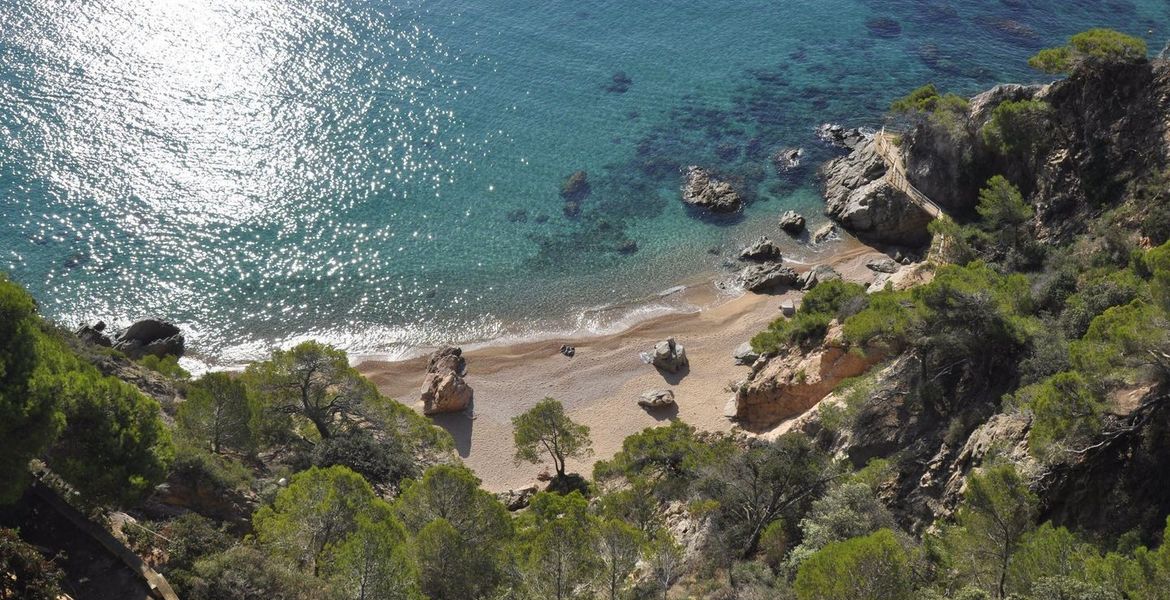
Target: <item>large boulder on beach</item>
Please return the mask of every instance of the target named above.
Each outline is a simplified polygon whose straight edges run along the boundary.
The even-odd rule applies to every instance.
[[[667,407],[675,404],[675,398],[673,390],[654,390],[641,394],[638,401],[639,406],[648,409],[658,409]]]
[[[779,225],[781,229],[790,235],[795,236],[800,235],[806,228],[806,218],[794,211],[790,210],[784,213],[780,218]]]
[[[742,201],[739,195],[730,184],[712,177],[707,171],[700,167],[693,165],[687,168],[682,194],[683,202],[692,206],[722,213],[737,211],[742,205]]]
[[[803,291],[807,291],[812,289],[821,283],[842,279],[842,275],[829,265],[817,265],[808,271],[800,275],[794,286],[799,288]]]
[[[443,347],[430,356],[422,387],[423,413],[429,415],[463,411],[470,405],[473,395],[473,390],[463,379],[466,373],[466,361],[462,355],[461,349],[456,347]]]
[[[871,242],[909,246],[916,246],[926,243],[930,237],[926,227],[932,218],[925,210],[916,204],[889,179],[887,166],[874,141],[870,139],[860,145],[848,155],[829,162],[822,170],[825,184],[826,213],[859,237]]]
[[[765,264],[750,265],[741,270],[737,277],[739,284],[746,290],[757,293],[768,292],[782,286],[791,286],[797,281],[798,275],[795,271],[778,263],[763,263]]]
[[[750,342],[743,342],[732,355],[736,365],[750,365],[756,362],[761,355],[753,349]]]
[[[179,327],[169,322],[157,319],[145,319],[136,322],[116,336],[113,340],[113,348],[119,350],[133,360],[137,360],[149,355],[156,356],[162,358],[169,356],[182,357],[185,350],[185,339]]]
[[[780,247],[767,237],[761,237],[752,244],[742,250],[739,256],[741,260],[759,262],[777,262],[782,260],[782,252]]]
[[[812,237],[814,243],[818,244],[835,239],[839,238],[839,231],[837,227],[834,223],[828,223],[817,229],[817,230]]]
[[[690,365],[684,346],[677,343],[674,338],[669,338],[656,344],[652,352],[642,354],[643,361],[654,366],[658,369],[672,373],[677,373]]]

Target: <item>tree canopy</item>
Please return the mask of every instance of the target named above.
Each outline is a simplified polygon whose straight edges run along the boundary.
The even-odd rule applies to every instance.
[[[545,398],[528,411],[512,419],[516,450],[515,459],[518,464],[522,462],[540,463],[542,454],[547,454],[552,461],[558,478],[564,478],[566,474],[566,460],[570,458],[583,458],[592,455],[589,427],[575,423],[566,415],[562,403],[552,398]]]

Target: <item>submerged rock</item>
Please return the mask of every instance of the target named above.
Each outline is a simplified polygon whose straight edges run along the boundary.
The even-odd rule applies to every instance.
[[[804,217],[794,211],[789,210],[782,215],[779,221],[779,225],[781,229],[790,235],[797,236],[806,229],[806,221]]]
[[[633,82],[633,80],[623,71],[617,71],[611,78],[611,82],[604,86],[605,91],[612,93],[624,93],[629,90]]]
[[[675,399],[673,391],[669,390],[655,390],[641,394],[637,402],[641,407],[649,409],[655,409],[667,407],[675,404]]]
[[[767,263],[747,266],[736,276],[741,286],[749,291],[760,293],[772,291],[781,286],[791,286],[797,281],[798,277],[797,273],[791,269],[779,263]]]
[[[185,350],[185,338],[182,334],[180,328],[169,322],[156,319],[144,319],[133,324],[114,338],[112,347],[122,352],[132,359],[137,360],[148,355],[152,355],[162,358],[169,356],[182,357]]]
[[[683,201],[689,205],[710,210],[714,212],[734,212],[742,206],[742,199],[729,183],[714,178],[705,170],[697,166],[691,166],[687,168],[682,194]]]
[[[782,252],[780,247],[767,237],[761,237],[752,244],[742,250],[739,256],[741,260],[760,262],[777,262],[782,260]]]
[[[463,378],[466,373],[466,362],[459,347],[444,347],[432,354],[428,362],[427,372],[422,385],[422,400],[424,404],[424,414],[429,415],[462,411],[469,406],[474,392],[466,383]]]
[[[867,20],[865,24],[870,33],[876,37],[887,38],[894,38],[900,36],[902,32],[902,27],[898,21],[888,17],[875,17]]]
[[[579,203],[589,196],[591,192],[591,187],[588,181],[587,172],[579,169],[566,178],[561,187],[560,196],[567,202],[575,202]]]

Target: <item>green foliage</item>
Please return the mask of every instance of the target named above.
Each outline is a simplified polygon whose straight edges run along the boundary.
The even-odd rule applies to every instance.
[[[192,600],[340,600],[341,596],[329,587],[325,582],[289,567],[254,548],[243,546],[236,546],[224,552],[212,555],[198,561],[195,566],[195,574],[188,597]]]
[[[971,583],[999,598],[1006,596],[1013,561],[1026,535],[1034,529],[1038,500],[1011,465],[987,467],[982,473],[972,475],[968,480],[963,502],[957,514],[957,525],[945,532],[946,545],[960,581]]]
[[[175,448],[175,457],[171,465],[170,472],[177,479],[197,489],[222,491],[229,490],[246,491],[253,481],[252,472],[248,467],[229,456],[213,454],[203,448],[180,442]]]
[[[545,398],[528,411],[512,419],[514,438],[516,449],[515,460],[517,465],[523,462],[540,463],[542,454],[547,453],[554,463],[558,479],[566,476],[566,458],[582,458],[592,455],[589,427],[575,423],[566,415],[560,402],[552,398]]]
[[[953,138],[963,135],[966,126],[965,119],[969,104],[966,99],[951,93],[941,95],[935,85],[931,83],[914,90],[904,97],[896,100],[890,106],[891,112],[917,119],[923,119],[932,126],[947,133]]]
[[[1051,121],[1052,109],[1046,102],[1034,100],[1022,100],[1020,101],[1006,101],[998,105],[993,111],[990,119],[981,130],[982,139],[987,146],[1002,157],[1021,161],[1025,164],[1033,164],[1050,140]]]
[[[976,209],[982,220],[981,225],[988,231],[1000,233],[1009,247],[1014,248],[1018,243],[1021,227],[1033,218],[1034,210],[1023,198],[1019,190],[1003,177],[998,175],[991,178],[980,192]]]
[[[1078,287],[1078,291],[1066,299],[1059,320],[1061,327],[1070,339],[1080,338],[1086,333],[1092,320],[1111,307],[1126,305],[1142,295],[1143,283],[1131,270],[1122,270],[1102,274],[1098,272],[1087,273]]]
[[[617,600],[622,597],[622,592],[626,584],[626,579],[633,571],[641,554],[641,547],[644,541],[642,531],[619,519],[603,519],[598,525],[597,532],[595,553],[601,564],[603,586],[609,600]]]
[[[188,388],[186,400],[179,406],[176,420],[179,436],[193,443],[207,448],[214,453],[230,450],[247,453],[254,449],[255,436],[252,429],[259,407],[248,391],[244,383],[226,373],[207,373]]]
[[[745,558],[755,555],[762,534],[769,524],[782,517],[789,523],[799,522],[812,499],[832,477],[830,459],[803,434],[789,432],[771,443],[757,444],[722,463],[711,467],[701,486],[703,495],[719,502],[714,517],[717,530],[727,548]]]
[[[798,600],[908,600],[913,592],[910,558],[890,529],[883,529],[867,536],[832,543],[811,556],[801,564],[796,577],[795,588]]]
[[[362,415],[370,426],[377,430],[397,437],[410,455],[434,462],[454,448],[454,440],[447,431],[436,426],[428,419],[409,407],[391,399],[376,395],[365,400],[362,407]]]
[[[877,499],[872,489],[864,483],[843,483],[830,489],[828,493],[813,502],[808,513],[800,523],[802,538],[801,544],[792,550],[789,560],[790,567],[797,567],[807,558],[832,543],[870,534],[880,529],[895,527],[893,517]]]
[[[1033,419],[1028,441],[1030,450],[1039,457],[1061,456],[1061,450],[1078,445],[1099,431],[1106,406],[1102,400],[1091,388],[1080,373],[1066,372],[1052,376],[1041,383],[1025,387],[1017,392],[1014,399],[1016,405],[1031,412]]]
[[[440,465],[428,469],[418,481],[408,481],[393,509],[415,538],[420,566],[421,588],[428,597],[440,600],[486,597],[504,582],[507,568],[507,546],[513,535],[512,523],[506,510],[495,497],[479,488],[479,480],[463,466]]]
[[[843,335],[848,342],[857,347],[862,348],[880,344],[893,348],[900,348],[907,343],[911,327],[917,319],[918,314],[909,292],[881,291],[871,295],[868,307],[847,319],[843,325]]]
[[[51,376],[48,354],[62,354],[61,349],[50,343],[40,331],[35,302],[24,290],[0,274],[0,439],[4,440],[5,451],[0,454],[0,504],[15,501],[28,482],[28,461],[43,451],[64,427],[65,419],[59,395],[53,393],[49,387]]]
[[[587,500],[577,492],[565,495],[541,492],[534,497],[520,531],[523,576],[527,587],[534,597],[561,600],[574,597],[576,589],[592,580],[602,565],[595,551],[598,528],[596,518],[589,513]]]
[[[418,590],[416,571],[403,527],[391,514],[389,506],[376,500],[368,511],[358,514],[353,532],[340,543],[329,548],[329,560],[322,565],[322,576],[346,597],[359,599],[374,598],[381,600],[420,600],[424,597]]]
[[[156,401],[143,395],[138,389],[117,379],[101,376],[93,368],[64,373],[58,378],[56,391],[67,399],[67,426],[49,453],[49,463],[56,472],[77,488],[90,500],[117,503],[131,503],[140,499],[164,479],[174,454],[170,433],[160,419],[160,407]]]
[[[311,468],[294,476],[287,487],[279,492],[273,505],[260,508],[252,518],[258,543],[271,555],[302,572],[318,575],[325,571],[336,560],[333,553],[351,541],[355,535],[382,536],[385,532],[363,532],[362,528],[372,523],[396,520],[389,505],[375,496],[371,487],[361,476],[344,467],[336,466],[327,468]],[[355,541],[359,546],[368,543],[382,543],[375,540]],[[393,569],[406,568],[399,565]]]
[[[1073,533],[1062,527],[1056,527],[1049,523],[1045,523],[1024,536],[1014,557],[1009,572],[1009,589],[1016,593],[1029,594],[1033,597],[1052,597],[1041,590],[1054,586],[1063,587],[1060,579],[1083,578],[1086,565],[1098,556],[1097,550],[1092,546],[1079,540]]]
[[[1079,33],[1071,37],[1068,44],[1064,47],[1043,50],[1029,60],[1029,66],[1048,73],[1069,73],[1083,66],[1102,68],[1141,61],[1147,58],[1148,50],[1145,40],[1109,29],[1097,28]]]
[[[306,341],[288,351],[274,350],[270,360],[251,364],[246,370],[245,379],[251,389],[257,393],[265,410],[293,416],[310,422],[322,440],[333,437],[360,412],[368,401],[378,395],[373,385],[350,366],[345,352],[314,341]]]
[[[146,355],[137,362],[143,366],[170,378],[178,380],[185,380],[190,378],[191,374],[180,366],[178,361],[178,357],[172,355],[168,355],[163,358],[153,355]]]
[[[313,449],[311,459],[314,466],[323,467],[338,465],[344,466],[360,474],[372,484],[396,486],[402,480],[415,474],[416,465],[413,458],[395,432],[381,435],[377,438],[366,430],[356,429],[318,442]]]
[[[842,316],[841,310],[865,299],[865,288],[859,285],[838,280],[821,283],[814,288],[802,299],[800,308],[795,316],[791,319],[781,317],[770,324],[768,329],[752,337],[751,344],[754,351],[762,353],[774,353],[787,346],[804,346],[817,343],[823,338],[831,321]]]
[[[1094,319],[1084,337],[1070,344],[1070,355],[1073,366],[1107,388],[1137,383],[1142,368],[1153,367],[1157,375],[1164,378],[1170,373],[1170,328],[1164,311],[1150,304],[1137,300],[1127,305],[1110,308]]]
[[[700,476],[701,469],[722,455],[726,455],[730,450],[725,442],[699,441],[694,427],[675,419],[668,426],[648,428],[625,439],[621,450],[609,461],[598,461],[594,467],[594,479],[601,483],[617,480],[625,482],[644,483],[653,490],[657,497],[669,499],[682,497],[690,484]]]
[[[47,560],[33,547],[21,540],[17,532],[11,529],[0,529],[0,598],[16,600],[56,600],[64,596],[61,587],[62,573],[53,563]]]

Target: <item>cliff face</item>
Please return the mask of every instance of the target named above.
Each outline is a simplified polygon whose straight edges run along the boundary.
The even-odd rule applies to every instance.
[[[960,216],[973,213],[979,189],[988,178],[1001,173],[1022,189],[1037,209],[1037,228],[1041,238],[1064,239],[1077,232],[1084,220],[1073,218],[1121,201],[1134,183],[1166,168],[1170,154],[1170,62],[1154,61],[1113,68],[1084,71],[1047,86],[1000,85],[971,99],[965,118],[965,130],[959,136],[926,122],[911,132],[906,156],[908,175],[912,183],[937,202]],[[1051,109],[1041,127],[1045,136],[1034,154],[1026,160],[1003,155],[987,145],[982,134],[996,108],[1006,101],[1043,100]]]

